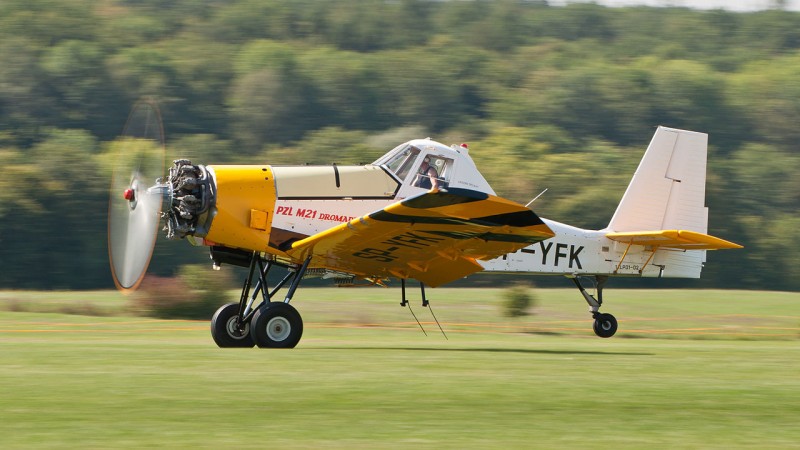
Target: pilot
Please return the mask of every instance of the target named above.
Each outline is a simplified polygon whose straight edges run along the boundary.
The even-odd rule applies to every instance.
[[[439,188],[438,171],[430,164],[431,158],[427,155],[423,161],[416,176],[413,184],[414,186],[426,189]]]

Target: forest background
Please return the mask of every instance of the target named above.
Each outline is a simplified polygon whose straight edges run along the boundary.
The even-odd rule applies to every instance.
[[[197,163],[369,163],[404,140],[428,136],[445,143],[469,143],[473,159],[499,194],[524,203],[548,188],[533,207],[541,216],[587,228],[605,227],[658,124],[710,134],[707,197],[710,233],[746,245],[743,251],[710,252],[703,278],[689,286],[800,290],[800,13],[777,10],[744,13],[644,7],[609,8],[587,3],[551,7],[545,1],[302,0],[280,1],[248,0],[1,0],[0,15],[0,289],[91,289],[112,287],[106,251],[106,215],[111,166],[110,143],[119,135],[134,101],[146,97],[158,99],[165,122],[169,158],[186,157]],[[159,243],[151,272],[170,276],[180,264],[203,262],[206,252],[182,242]]]

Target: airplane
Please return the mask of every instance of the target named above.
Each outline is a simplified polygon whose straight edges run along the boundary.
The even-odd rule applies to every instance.
[[[218,347],[294,348],[304,333],[301,315],[290,303],[303,278],[318,276],[346,284],[360,279],[379,286],[391,279],[401,280],[401,305],[406,305],[406,281],[418,280],[426,306],[425,286],[437,287],[482,271],[559,275],[571,279],[590,308],[594,334],[605,339],[614,335],[619,327],[615,316],[601,312],[604,284],[613,277],[699,278],[708,250],[743,248],[739,245],[707,234],[708,209],[705,205],[707,134],[659,126],[607,228],[590,231],[540,217],[529,207],[498,196],[473,162],[467,145],[446,145],[427,138],[402,143],[369,165],[200,165],[184,159],[174,161],[167,176],[163,174],[163,131],[159,110],[152,102],[142,102],[134,108],[124,134],[127,145],[118,155],[123,164],[114,171],[109,208],[109,255],[114,282],[119,289],[128,293],[140,285],[151,259],[160,222],[167,237],[209,247],[214,269],[226,264],[249,268],[239,301],[222,305],[211,318],[211,335]],[[279,282],[270,287],[267,276],[274,270],[283,271]],[[586,290],[586,280],[593,285],[595,296]]]

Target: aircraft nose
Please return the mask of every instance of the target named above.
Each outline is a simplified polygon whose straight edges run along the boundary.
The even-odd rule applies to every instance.
[[[205,240],[226,247],[262,251],[270,245],[271,224],[276,206],[277,194],[271,166],[249,165],[217,165],[208,167],[214,186],[213,212],[209,216],[204,228],[207,232],[203,236]]]

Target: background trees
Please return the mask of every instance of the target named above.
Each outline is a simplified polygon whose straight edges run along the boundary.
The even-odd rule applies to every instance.
[[[90,288],[111,286],[106,266],[105,229],[108,175],[103,162],[111,140],[119,134],[132,103],[142,96],[156,97],[162,106],[171,157],[188,156],[200,162],[369,162],[405,139],[429,136],[445,142],[469,142],[473,157],[498,192],[524,203],[547,187],[549,191],[534,204],[541,215],[577,225],[602,228],[607,222],[657,124],[710,133],[708,202],[713,233],[745,244],[744,251],[714,255],[700,285],[800,290],[797,210],[800,205],[800,130],[800,14],[783,11],[748,13],[645,7],[607,8],[589,3],[552,8],[544,1],[387,1],[121,0],[54,2],[43,0],[7,0],[0,4],[0,284],[3,288]],[[188,250],[177,243],[158,250],[164,254],[153,269],[167,275]]]

